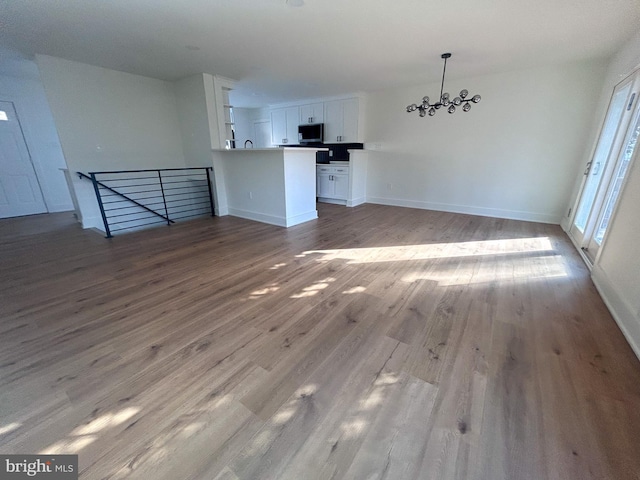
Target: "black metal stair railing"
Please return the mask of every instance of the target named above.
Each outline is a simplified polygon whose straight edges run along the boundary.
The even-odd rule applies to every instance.
[[[165,223],[169,225],[178,221],[200,216],[214,215],[214,208],[210,174],[212,167],[184,168],[114,171],[90,172],[86,174],[77,171],[80,178],[92,180],[107,238],[111,238],[115,232],[136,230]]]

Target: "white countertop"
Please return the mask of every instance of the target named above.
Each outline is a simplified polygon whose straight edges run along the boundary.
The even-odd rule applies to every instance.
[[[328,147],[298,147],[292,146],[290,147],[281,147],[259,148],[246,148],[224,149],[213,149],[213,151],[224,152],[248,152],[252,151],[259,152],[268,152],[286,150],[314,151],[328,151]]]

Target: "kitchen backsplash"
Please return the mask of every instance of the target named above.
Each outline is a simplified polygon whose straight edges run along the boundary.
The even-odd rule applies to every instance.
[[[328,163],[332,160],[349,160],[349,156],[348,149],[363,149],[363,143],[351,143],[349,144],[345,143],[343,144],[323,144],[322,147],[328,148],[330,151],[318,151],[316,154],[316,163]],[[333,153],[332,157],[329,152]]]

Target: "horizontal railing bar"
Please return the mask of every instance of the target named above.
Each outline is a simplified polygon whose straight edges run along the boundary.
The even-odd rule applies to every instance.
[[[191,186],[192,187],[206,187],[207,185],[207,181],[205,180],[194,180],[196,181],[186,182],[162,182],[162,183],[166,188],[166,185],[170,185],[172,186],[168,188],[175,188],[175,185],[186,185],[187,187]]]
[[[125,203],[131,204],[132,208],[135,204],[130,203],[132,202],[127,202],[123,200],[116,200],[112,202],[102,202],[103,204],[108,205],[119,205]],[[147,207],[145,208],[149,208],[148,204],[143,206],[137,205],[138,207],[142,208]],[[108,207],[107,210],[112,210],[115,208],[113,207]],[[159,202],[151,202],[155,205]],[[145,199],[140,199],[143,200]]]
[[[170,194],[166,195],[167,199],[167,202],[175,202],[188,200],[202,198],[202,193],[207,193],[205,192],[199,192],[195,194],[189,194],[191,195],[187,197],[185,194]],[[168,198],[171,197],[173,198]]]
[[[128,174],[124,173],[102,174],[102,176],[96,176],[97,180],[104,182],[110,182],[126,180],[158,180],[157,172],[149,172],[149,175],[139,176],[131,176]]]
[[[208,202],[208,197],[198,197],[198,198],[191,200],[174,200],[166,205],[176,208],[174,207],[179,207],[185,205],[193,204],[197,204],[205,202],[205,203]],[[197,200],[199,201],[194,201]]]
[[[168,181],[165,179],[170,178],[168,179],[175,178],[181,178],[185,176],[183,175],[178,176],[180,177],[162,177],[162,183],[166,184],[171,183],[181,183],[198,182],[202,182],[206,183],[208,178],[203,175],[197,178],[192,177],[190,174],[189,178],[184,178],[181,180],[170,180]]]
[[[162,195],[147,195],[143,197],[138,197],[137,201],[138,200],[143,200],[151,198],[162,198]],[[109,195],[109,197],[120,197],[123,195]],[[127,195],[134,195],[139,192],[137,192],[131,192]],[[153,192],[140,192],[141,193],[155,193]],[[103,195],[104,198],[108,195]]]
[[[178,207],[181,206],[180,204],[186,205],[191,204],[196,204],[208,201],[208,197],[197,197],[199,198],[189,199],[177,199],[167,203],[168,206]]]
[[[203,214],[197,214],[187,215],[179,217],[172,217],[175,221],[180,220],[186,218],[202,216],[208,216],[209,214],[209,212],[203,212]]]
[[[152,214],[149,212],[144,212],[140,211],[138,212],[133,212],[129,214],[121,214],[107,215],[109,219],[110,218],[114,218],[126,216],[137,215],[141,218],[145,218],[144,216]]]
[[[124,185],[116,184],[111,184],[107,182],[109,181],[103,181],[104,184],[107,185],[112,188],[125,188],[140,187],[144,187],[155,186],[159,188],[160,187],[160,183],[156,181],[156,182],[143,183],[131,184],[122,184]]]
[[[210,212],[210,208],[203,206],[196,206],[195,208],[183,209],[170,210],[171,219],[172,218],[176,215],[187,212],[199,210],[207,210],[205,211]]]
[[[193,186],[177,187],[165,188],[165,191],[170,190],[179,190],[190,189],[207,188],[206,185],[199,185],[195,186],[191,185]]]
[[[188,178],[199,178],[203,177],[206,178],[206,171],[201,171],[203,172],[175,173],[166,173],[162,174],[162,179],[181,178],[187,177]]]
[[[166,222],[163,222],[159,220],[156,222],[151,222],[138,225],[134,226],[125,227],[110,229],[113,231],[119,231],[128,230],[145,226],[150,225],[159,225],[166,224]]]
[[[135,199],[136,201],[141,200],[157,198],[161,198],[161,195],[153,195],[149,196],[146,196]],[[127,199],[123,199],[125,200],[120,200],[117,202],[125,201],[129,200]],[[107,202],[110,203],[118,203],[116,202],[110,201],[112,202]]]
[[[130,195],[140,193],[145,193],[160,192],[160,189],[155,189],[151,190],[141,190],[133,191],[121,192],[126,195]],[[103,195],[103,197],[105,196],[107,195]]]
[[[140,209],[141,208],[136,205],[131,205],[127,206],[113,208],[110,208],[104,211],[106,211],[110,212],[114,211],[132,208],[136,208]],[[155,203],[150,203],[145,206],[149,206],[148,207],[155,205],[163,205],[163,202],[153,202]],[[164,207],[161,209],[164,210]]]
[[[107,171],[89,172],[89,175],[93,174],[97,175],[102,174],[115,174],[130,173],[149,172],[153,172],[176,171],[182,171],[205,170],[212,170],[212,167],[187,167],[185,168],[176,168],[154,169],[145,169],[129,170],[111,171]]]
[[[205,190],[203,191],[199,191],[181,192],[175,193],[165,194],[166,197],[176,197],[189,198],[189,196],[195,196],[205,194],[208,192]]]
[[[206,193],[207,194],[209,193],[208,189],[204,188],[206,189],[200,189],[198,190],[194,189],[188,192],[182,192],[165,194],[165,197],[171,196],[174,197],[190,195],[194,194],[198,195],[202,193]],[[174,189],[169,189],[172,190]]]
[[[110,222],[110,224],[117,225],[121,225],[127,223],[136,222],[149,219],[154,217],[141,217],[137,219],[124,220],[115,222]],[[158,220],[158,222],[165,223],[166,223],[166,221]]]
[[[199,207],[195,208],[183,210],[180,210],[172,212],[170,212],[173,219],[174,215],[191,211],[207,209],[205,210],[209,211],[211,210],[207,207],[208,208],[202,207]]]
[[[123,213],[115,215],[107,215],[109,219],[110,218],[116,218],[129,216],[134,215],[141,215],[144,213],[140,212],[132,212],[128,213]]]

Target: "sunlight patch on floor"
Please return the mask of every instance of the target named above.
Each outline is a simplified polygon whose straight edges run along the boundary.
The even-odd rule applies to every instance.
[[[530,238],[445,243],[374,247],[345,249],[315,250],[305,251],[302,255],[320,255],[318,262],[327,262],[341,259],[349,264],[354,264],[447,258],[489,255],[503,255],[507,254],[554,251],[549,237],[532,237]]]
[[[16,430],[22,426],[22,424],[17,422],[15,422],[2,426],[0,426],[0,436],[1,436]]]
[[[105,430],[121,424],[125,422],[137,414],[142,409],[138,407],[129,407],[117,412],[104,414],[84,425],[78,427],[69,434],[69,438],[62,439],[39,452],[41,454],[76,454],[81,450],[98,439],[99,434]]]
[[[525,261],[519,260],[513,261],[506,264],[496,265],[496,262],[477,263],[464,266],[457,265],[449,266],[439,266],[433,269],[415,270],[403,276],[401,280],[407,283],[424,280],[435,281],[440,286],[467,285],[506,281],[530,281],[540,279],[565,278],[568,274],[562,256],[558,255],[543,255],[529,258]]]
[[[264,288],[257,290],[254,291],[250,293],[250,299],[254,299],[259,298],[265,295],[278,291],[280,287],[276,284],[274,283]]]
[[[366,291],[366,287],[360,286],[356,286],[342,292],[342,294],[348,295],[352,294],[361,293],[365,291]]]
[[[336,279],[332,277],[329,277],[315,282],[311,285],[302,289],[302,291],[297,293],[290,296],[291,299],[296,299],[314,296],[329,286],[330,283],[335,281]]]

